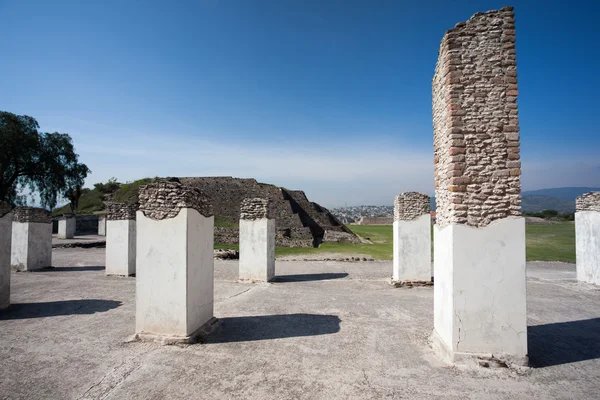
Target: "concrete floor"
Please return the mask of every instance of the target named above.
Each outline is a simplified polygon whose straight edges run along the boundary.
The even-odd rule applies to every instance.
[[[243,284],[237,282],[237,261],[216,261],[215,315],[222,320],[222,328],[210,337],[207,344],[184,346],[161,346],[149,343],[126,343],[134,328],[134,300],[135,278],[104,277],[104,249],[54,249],[54,271],[12,274],[12,306],[0,314],[0,398],[105,399],[179,398],[234,399],[243,398],[278,399],[373,399],[386,398],[511,399],[536,398],[545,399],[600,398],[600,287],[574,282],[574,265],[557,263],[529,263],[528,272],[529,349],[532,368],[522,370],[451,367],[440,361],[427,344],[433,321],[433,289],[395,289],[385,282],[392,270],[391,262],[343,263],[339,262],[277,262],[278,282],[270,284]]]

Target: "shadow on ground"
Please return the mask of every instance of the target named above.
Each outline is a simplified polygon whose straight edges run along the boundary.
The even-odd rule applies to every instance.
[[[326,280],[341,279],[347,277],[349,273],[320,273],[316,274],[307,274],[287,275],[277,276],[271,281],[280,283],[289,282],[314,281]]]
[[[50,302],[30,303],[22,303],[12,304],[4,311],[0,312],[0,320],[11,320],[36,318],[71,315],[92,314],[100,312],[104,312],[120,306],[123,302],[110,300],[92,299],[82,299],[80,300],[70,300]]]
[[[540,368],[588,360],[600,358],[600,318],[548,324],[528,327],[528,339],[529,361],[531,367]]]
[[[340,320],[338,316],[332,315],[304,314],[289,314],[285,315],[275,315],[240,317],[220,318],[221,326],[219,330],[208,337],[205,343],[222,343],[252,341],[311,336],[331,334],[339,332],[340,328]]]
[[[93,271],[98,271],[105,270],[105,266],[75,266],[73,267],[51,267],[45,268],[34,272],[72,272]]]

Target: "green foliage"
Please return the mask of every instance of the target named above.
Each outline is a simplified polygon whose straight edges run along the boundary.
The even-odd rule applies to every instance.
[[[109,179],[106,183],[102,183],[102,182],[94,184],[94,189],[98,190],[100,193],[105,194],[111,194],[115,192],[119,189],[121,185],[117,180],[115,177]]]
[[[120,185],[120,188],[115,192],[113,200],[117,202],[125,203],[130,204],[136,203],[138,199],[138,195],[139,187],[146,184],[151,183],[155,178],[145,178]]]
[[[27,116],[19,116],[12,113],[0,111],[0,178],[0,201],[16,204],[20,201],[17,190],[18,186],[30,188],[31,192],[39,195],[42,206],[52,208],[56,206],[59,197],[66,197],[68,192],[73,192],[78,187],[82,187],[85,179],[90,171],[86,165],[78,162],[78,155],[75,153],[71,137],[67,134],[38,132],[39,125],[34,118]]]
[[[214,224],[216,227],[231,228],[238,228],[239,226],[238,222],[232,219],[225,216],[218,215],[214,215]]]
[[[541,218],[552,221],[574,221],[574,212],[566,213],[560,213],[554,210],[545,210],[540,212],[528,212],[524,213],[525,216],[536,217]]]

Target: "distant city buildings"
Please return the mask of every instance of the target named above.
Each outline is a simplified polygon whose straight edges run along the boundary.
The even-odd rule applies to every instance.
[[[341,222],[345,224],[355,223],[361,218],[389,217],[393,217],[393,206],[385,206],[364,205],[360,206],[355,206],[341,207],[328,210]]]

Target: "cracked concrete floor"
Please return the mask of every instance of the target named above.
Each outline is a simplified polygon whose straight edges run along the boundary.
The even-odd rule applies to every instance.
[[[125,342],[134,331],[135,278],[104,277],[104,249],[54,249],[54,271],[12,274],[11,308],[0,313],[0,398],[105,399],[179,398],[340,399],[418,398],[423,399],[598,398],[600,391],[600,287],[575,282],[574,265],[557,263],[528,263],[528,304],[530,361],[535,367],[520,371],[504,369],[458,368],[446,365],[437,358],[428,345],[433,316],[432,289],[394,289],[385,282],[391,271],[391,262],[344,263],[336,262],[277,262],[277,283],[251,285],[236,282],[237,261],[215,261],[215,315],[223,321],[221,330],[211,336],[206,344],[180,347]]]

